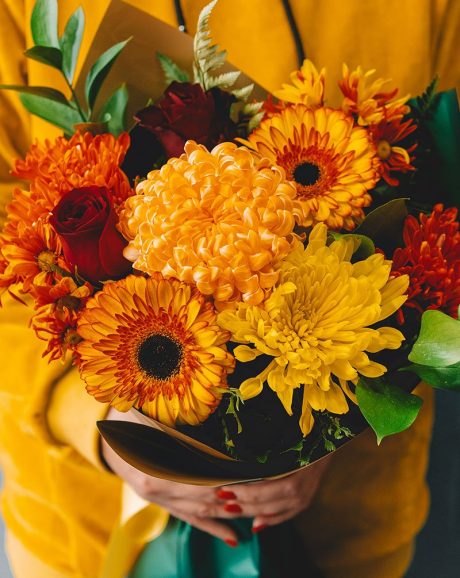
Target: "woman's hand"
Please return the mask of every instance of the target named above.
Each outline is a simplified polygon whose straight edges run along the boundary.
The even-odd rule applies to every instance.
[[[308,467],[280,479],[249,483],[245,483],[222,487],[218,493],[223,496],[227,494],[229,498],[227,505],[237,504],[241,509],[241,516],[254,517],[253,524],[253,532],[257,532],[267,527],[281,523],[294,517],[310,505],[319,486],[323,475],[330,462],[332,454]]]
[[[222,520],[240,517],[254,517],[253,531],[257,532],[269,525],[274,525],[290,519],[309,506],[318,487],[322,475],[330,459],[326,458],[308,468],[281,479],[250,483],[244,483],[216,488],[183,484],[152,477],[134,468],[120,457],[102,439],[102,451],[104,458],[111,469],[135,490],[140,496],[165,508],[174,516],[224,541],[231,546],[237,546],[237,536],[233,529]],[[107,419],[134,421],[132,414],[121,413],[111,408]]]

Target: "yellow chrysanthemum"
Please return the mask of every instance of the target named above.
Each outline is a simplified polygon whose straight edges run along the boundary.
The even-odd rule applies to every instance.
[[[409,99],[409,95],[396,99],[398,88],[384,92],[383,88],[391,80],[379,78],[371,82],[368,78],[374,74],[375,70],[364,71],[360,65],[352,73],[346,64],[343,64],[343,79],[339,82],[339,86],[344,96],[342,107],[347,114],[355,114],[358,118],[358,123],[364,126],[377,124],[383,120],[390,122],[401,119],[410,110],[406,103]]]
[[[158,275],[149,279],[132,275],[122,280],[105,284],[103,289],[89,300],[78,324],[78,333],[83,339],[77,349],[81,374],[87,385],[87,390],[100,401],[109,403],[121,411],[126,411],[133,407],[139,408],[147,415],[169,426],[182,423],[196,425],[204,421],[216,408],[226,387],[226,375],[233,370],[234,359],[225,347],[230,334],[217,326],[215,310],[195,288],[175,280],[165,280]]]
[[[276,97],[283,101],[295,104],[303,104],[311,108],[316,108],[324,105],[325,70],[324,68],[319,72],[310,60],[305,60],[300,70],[292,72],[290,76],[292,84],[282,84],[282,88],[274,93]]]
[[[340,111],[324,107],[312,110],[303,105],[292,105],[262,122],[244,143],[285,169],[287,178],[295,182],[297,190],[297,199],[301,214],[298,224],[307,227],[319,222],[325,222],[329,228],[351,230],[364,216],[362,208],[369,205],[371,201],[368,191],[374,187],[378,179],[377,168],[378,164],[375,149],[366,130],[353,125],[353,120]]]
[[[291,250],[295,210],[294,206],[295,190],[292,184],[285,180],[284,172],[253,152],[230,143],[222,143],[209,152],[205,147],[189,141],[181,158],[173,158],[158,171],[153,171],[138,185],[137,195],[127,200],[120,222],[123,233],[131,241],[124,255],[134,262],[134,267],[149,274],[160,272],[166,278],[176,278],[196,285],[201,293],[213,296],[219,309],[240,299],[252,304],[260,303],[278,279],[277,265]]]
[[[248,399],[258,395],[266,382],[276,393],[290,415],[294,388],[303,387],[303,401],[300,428],[306,436],[313,426],[312,410],[328,411],[338,414],[347,413],[348,405],[344,393],[354,400],[348,381],[356,382],[360,374],[369,377],[380,377],[386,370],[385,366],[371,360],[367,354],[387,349],[398,349],[403,339],[401,332],[391,327],[371,327],[396,311],[406,299],[404,293],[408,285],[408,277],[389,280],[391,265],[381,254],[375,254],[362,261],[352,264],[350,260],[357,245],[354,239],[343,238],[326,246],[327,227],[321,223],[312,230],[306,249],[299,241],[283,266],[279,282],[270,297],[260,306],[239,304],[237,310],[220,312],[217,323],[232,333],[232,340],[242,344],[235,349],[234,354],[239,361],[249,361],[262,354],[274,357],[263,372],[244,381],[240,387],[243,398]]]

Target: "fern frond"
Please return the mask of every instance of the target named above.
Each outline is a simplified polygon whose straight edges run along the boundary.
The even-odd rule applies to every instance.
[[[218,76],[210,76],[208,80],[207,89],[211,88],[216,87],[220,88],[224,90],[232,87],[242,72],[238,71],[233,71],[231,72],[224,73]]]
[[[257,128],[264,116],[264,112],[260,112],[254,115],[253,115],[248,124],[248,131],[250,132]]]
[[[249,97],[251,94],[254,88],[254,83],[253,85],[252,83],[248,85],[243,87],[232,90],[231,92],[239,101],[246,102]]]
[[[193,66],[195,82],[199,82],[205,91],[209,88],[208,84],[210,80],[210,72],[219,68],[225,63],[226,55],[226,51],[219,51],[218,45],[211,45],[212,42],[209,25],[209,18],[218,0],[212,0],[209,4],[204,7],[199,16],[197,27],[197,31],[194,38],[194,62]]]

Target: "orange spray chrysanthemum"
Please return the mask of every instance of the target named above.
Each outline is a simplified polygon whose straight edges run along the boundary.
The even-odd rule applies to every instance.
[[[260,303],[278,279],[277,265],[291,250],[295,209],[294,205],[295,189],[286,179],[282,168],[272,167],[270,161],[232,143],[222,143],[209,152],[202,146],[189,140],[180,159],[172,158],[161,170],[152,172],[138,186],[136,195],[127,200],[125,211],[121,213],[120,224],[123,234],[131,241],[124,255],[134,262],[134,267],[149,274],[160,272],[165,278],[176,278],[196,285],[201,293],[213,296],[217,307],[221,308],[240,300],[255,304]]]
[[[365,72],[360,65],[355,70],[351,72],[345,63],[343,66],[343,79],[339,82],[339,86],[344,96],[342,107],[346,113],[356,115],[360,125],[366,125],[379,123],[385,118],[390,122],[396,119],[400,119],[409,112],[409,108],[406,104],[409,98],[409,94],[399,99],[395,98],[398,92],[397,88],[385,92],[383,88],[390,80],[380,78],[370,83],[369,78],[375,73],[375,69]]]
[[[400,183],[393,173],[404,173],[416,170],[412,163],[414,157],[410,155],[417,147],[416,143],[411,144],[407,149],[397,145],[408,136],[415,131],[417,127],[411,119],[404,122],[398,119],[391,122],[383,121],[370,127],[370,131],[376,147],[378,156],[380,161],[378,170],[382,178],[391,186],[396,186]]]

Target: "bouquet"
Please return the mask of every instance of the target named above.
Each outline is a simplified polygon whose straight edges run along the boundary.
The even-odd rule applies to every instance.
[[[214,485],[284,475],[317,461],[371,425],[379,441],[411,426],[420,409],[422,399],[411,393],[420,378],[440,389],[460,389],[460,235],[457,217],[458,189],[459,115],[455,92],[437,93],[435,79],[419,97],[401,96],[373,71],[344,67],[338,82],[343,100],[335,107],[325,101],[326,74],[308,59],[274,95],[266,95],[225,63],[225,54],[212,42],[208,20],[216,0],[201,12],[187,71],[164,53],[157,54],[167,86],[159,97],[146,98],[131,122],[127,113],[129,94],[124,84],[108,95],[105,84],[114,63],[130,42],[124,39],[99,55],[76,85],[74,77],[84,23],[82,10],[75,11],[59,39],[56,24],[56,1],[37,0],[32,19],[33,46],[25,54],[60,70],[70,88],[71,98],[49,87],[1,86],[19,92],[25,108],[63,129],[62,138],[33,144],[24,160],[17,160],[13,173],[29,185],[15,191],[0,240],[0,288],[33,307],[32,325],[50,360],[69,359],[77,366],[89,394],[119,410],[135,412],[137,423],[104,421],[97,424],[108,443],[129,463],[151,475],[189,483]]]

